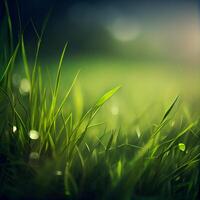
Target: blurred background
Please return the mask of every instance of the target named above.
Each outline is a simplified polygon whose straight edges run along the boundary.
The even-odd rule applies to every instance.
[[[18,4],[13,0],[8,0],[8,3],[14,27],[13,30],[19,30],[19,18],[17,14],[19,10],[21,20],[22,28],[25,34],[26,47],[28,48],[30,59],[34,59],[33,53],[36,48],[37,35],[36,32],[40,33],[46,17],[49,13],[49,17],[43,40],[40,55],[40,65],[48,69],[53,76],[55,74],[59,57],[65,42],[68,42],[67,54],[64,61],[62,79],[63,77],[63,90],[73,78],[78,70],[81,69],[79,80],[74,92],[74,102],[80,113],[84,105],[90,105],[104,92],[116,85],[122,85],[122,89],[105,107],[103,112],[106,113],[110,125],[115,126],[122,122],[130,123],[145,111],[150,117],[159,112],[159,118],[176,96],[180,95],[181,102],[185,105],[184,110],[188,113],[193,113],[199,111],[200,89],[200,26],[199,3],[197,0],[170,0],[166,1],[158,0],[142,0],[138,1],[134,0],[89,0],[85,1],[75,0],[18,0]],[[17,36],[17,31],[13,31],[16,38]],[[3,8],[0,15],[2,19]],[[0,6],[3,7],[2,1]],[[101,117],[104,118],[105,114]]]
[[[115,56],[135,60],[168,60],[186,61],[194,63],[197,61],[200,46],[199,29],[199,18],[198,1],[176,0],[162,1],[164,0],[154,0],[150,1],[146,0],[135,1],[121,0],[109,0],[105,1],[91,0],[84,1],[76,0],[42,0],[34,0],[30,1],[22,0],[14,1],[8,0],[10,11],[15,28],[19,30],[18,9],[20,13],[23,30],[25,29],[26,37],[29,38],[29,44],[32,45],[33,36],[34,32],[30,30],[30,25],[27,29],[28,24],[33,22],[38,32],[42,29],[42,26],[47,16],[50,15],[44,39],[47,43],[44,53],[49,61],[49,56],[57,54],[60,49],[67,40],[69,44],[68,50],[71,56],[104,56],[108,57]]]

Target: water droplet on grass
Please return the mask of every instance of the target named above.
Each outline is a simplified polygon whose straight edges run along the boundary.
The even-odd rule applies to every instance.
[[[39,158],[39,154],[36,152],[31,152],[29,156],[30,159],[34,160],[38,160]]]
[[[58,170],[57,169],[55,173],[57,176],[61,176],[62,175],[62,171]]]
[[[13,126],[13,130],[12,130],[14,134],[17,130],[17,127],[15,126]]]
[[[114,105],[111,107],[111,111],[112,115],[118,115],[119,114],[119,110],[118,106]]]
[[[39,133],[35,130],[30,130],[29,135],[29,137],[33,140],[37,140],[39,137]]]
[[[180,143],[178,144],[179,150],[184,151],[185,151],[186,147],[184,143]]]
[[[19,89],[21,94],[24,95],[30,92],[31,88],[30,82],[25,78],[23,78],[20,82],[20,84]]]

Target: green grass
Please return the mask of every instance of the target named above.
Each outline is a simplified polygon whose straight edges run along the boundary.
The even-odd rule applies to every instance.
[[[45,69],[40,66],[38,57],[42,40],[43,31],[38,36],[37,50],[33,56],[35,60],[33,64],[27,58],[23,35],[20,34],[18,43],[14,45],[12,41],[12,27],[11,20],[8,13],[8,29],[10,34],[8,42],[1,47],[4,55],[1,59],[2,70],[0,80],[0,198],[5,199],[134,199],[199,199],[199,171],[200,147],[199,137],[200,133],[199,111],[197,107],[192,108],[199,96],[192,96],[194,101],[186,100],[185,104],[180,103],[182,96],[176,98],[179,88],[175,88],[169,95],[169,99],[161,94],[163,87],[158,85],[159,80],[163,79],[163,73],[157,73],[155,83],[151,79],[146,82],[143,71],[138,71],[146,88],[150,83],[159,90],[155,91],[151,89],[144,90],[141,83],[138,83],[141,79],[124,78],[120,69],[112,67],[112,72],[106,74],[100,70],[84,69],[76,74],[73,80],[66,80],[66,71],[62,68],[67,46],[65,44],[61,54],[56,73],[52,70],[53,76]],[[120,110],[113,106],[116,102],[121,105]],[[20,62],[23,67],[22,73],[17,67]],[[162,99],[166,101],[160,109],[159,103]],[[23,79],[17,81],[17,71]],[[142,96],[132,102],[133,96]],[[98,85],[98,77],[106,76],[104,80],[100,79]],[[111,89],[106,89],[111,85],[116,85]],[[79,63],[84,65],[84,61],[80,59]],[[120,79],[111,78],[111,76],[122,78]],[[169,88],[174,88],[172,82]],[[147,92],[146,97],[142,92]],[[190,93],[184,93],[185,97]],[[133,104],[137,105],[134,110]],[[91,72],[90,77],[86,76]]]

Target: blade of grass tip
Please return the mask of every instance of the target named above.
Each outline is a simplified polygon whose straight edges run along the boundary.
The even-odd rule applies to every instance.
[[[5,10],[6,8],[6,13],[8,20],[8,26],[9,32],[9,36],[10,42],[9,40],[10,44],[11,52],[13,51],[13,36],[12,27],[12,23],[11,19],[8,5],[6,0],[4,0]]]
[[[112,144],[112,142],[114,137],[114,133],[113,131],[109,139],[108,143],[106,147],[106,152],[109,150]]]
[[[58,67],[58,69],[57,73],[55,86],[54,95],[57,96],[57,94],[59,86],[60,81],[61,69],[63,61],[67,46],[68,43],[67,42],[64,46],[60,59]]]
[[[57,111],[54,117],[54,121],[55,120],[60,112],[66,101],[68,97],[71,92],[72,89],[75,84],[77,79],[80,72],[79,70],[75,77],[71,85],[63,99],[60,105],[60,106]]]
[[[55,149],[56,147],[53,139],[50,133],[49,135],[49,142],[52,149],[53,156],[55,157]]]
[[[36,75],[36,71],[38,60],[39,53],[41,44],[41,38],[39,38],[37,43],[37,47],[35,57],[34,65],[32,75],[32,84],[31,82],[32,88],[35,82]]]
[[[75,131],[78,130],[83,121],[85,120],[87,116],[91,114],[91,120],[89,121],[93,121],[92,120],[95,116],[99,110],[101,106],[113,96],[121,87],[122,86],[117,86],[106,93],[99,99],[93,107],[89,109],[86,113],[81,119],[77,125],[77,128],[76,126]]]
[[[7,65],[1,78],[1,81],[0,82],[2,82],[4,78],[7,74],[8,72],[11,68],[12,64],[14,61],[18,52],[19,46],[20,43],[18,43],[12,55],[9,60]]]
[[[21,18],[19,4],[17,0],[16,2],[17,11],[19,26],[19,38],[21,36],[22,30],[22,23]]]
[[[161,123],[165,120],[172,110],[176,103],[179,97],[180,96],[177,96],[169,108],[165,113],[161,121]]]
[[[51,7],[48,12],[44,20],[41,31],[41,39],[43,37],[45,29],[46,29],[48,21],[49,21],[50,16],[52,12],[52,8],[54,7]]]
[[[143,147],[131,144],[121,144],[115,147],[117,148],[130,147],[131,148],[142,149]]]
[[[91,118],[93,119],[97,113],[100,107],[114,95],[121,87],[122,86],[117,86],[106,93],[100,98],[99,99],[93,107],[89,109],[86,113],[81,119],[77,125],[76,129],[74,130],[77,130],[82,123],[87,117],[87,116],[91,114],[92,115]]]
[[[50,113],[49,115],[51,119],[51,115],[52,115],[55,108],[56,103],[58,95],[59,83],[60,83],[61,69],[63,61],[67,46],[67,42],[64,46],[59,62],[58,67],[56,78],[55,84],[52,96],[52,102],[50,108]]]
[[[39,34],[35,25],[32,19],[31,20],[31,24],[36,35],[39,41],[40,37]]]
[[[104,124],[106,123],[104,122],[99,123],[93,124],[88,126],[88,129],[91,128],[103,125]]]
[[[115,94],[121,87],[122,86],[118,86],[116,87],[115,87],[109,91],[104,94],[96,103],[95,107],[100,107],[101,106]]]
[[[34,65],[32,75],[32,87],[35,81],[36,74],[36,70],[38,62],[39,53],[41,45],[42,39],[42,33],[40,36],[35,25],[32,20],[31,18],[31,23],[33,27],[35,33],[38,39],[36,51]]]
[[[88,144],[86,142],[85,144],[86,148],[88,151],[88,153],[91,153],[91,151]]]
[[[41,38],[39,38],[37,43],[37,47],[35,57],[35,61],[33,69],[33,81],[35,81],[36,69],[38,61],[38,58],[40,50],[41,42],[42,42]]]
[[[30,70],[28,63],[26,52],[24,42],[24,38],[22,34],[21,40],[21,44],[22,58],[23,60],[25,73],[27,78],[29,82],[31,82],[30,73],[29,68]]]
[[[43,36],[45,30],[50,16],[52,8],[51,7],[47,15],[44,20],[43,24],[42,25],[41,33],[39,35],[39,33],[35,25],[35,24],[31,18],[30,22],[36,35],[39,41],[40,40],[41,40]]]

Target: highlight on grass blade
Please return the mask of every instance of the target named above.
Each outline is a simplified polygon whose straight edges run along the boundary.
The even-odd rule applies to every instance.
[[[121,177],[122,173],[122,161],[120,159],[117,164],[117,173],[118,177]]]
[[[39,137],[39,132],[35,130],[30,130],[29,135],[30,139],[35,140],[37,140]]]

